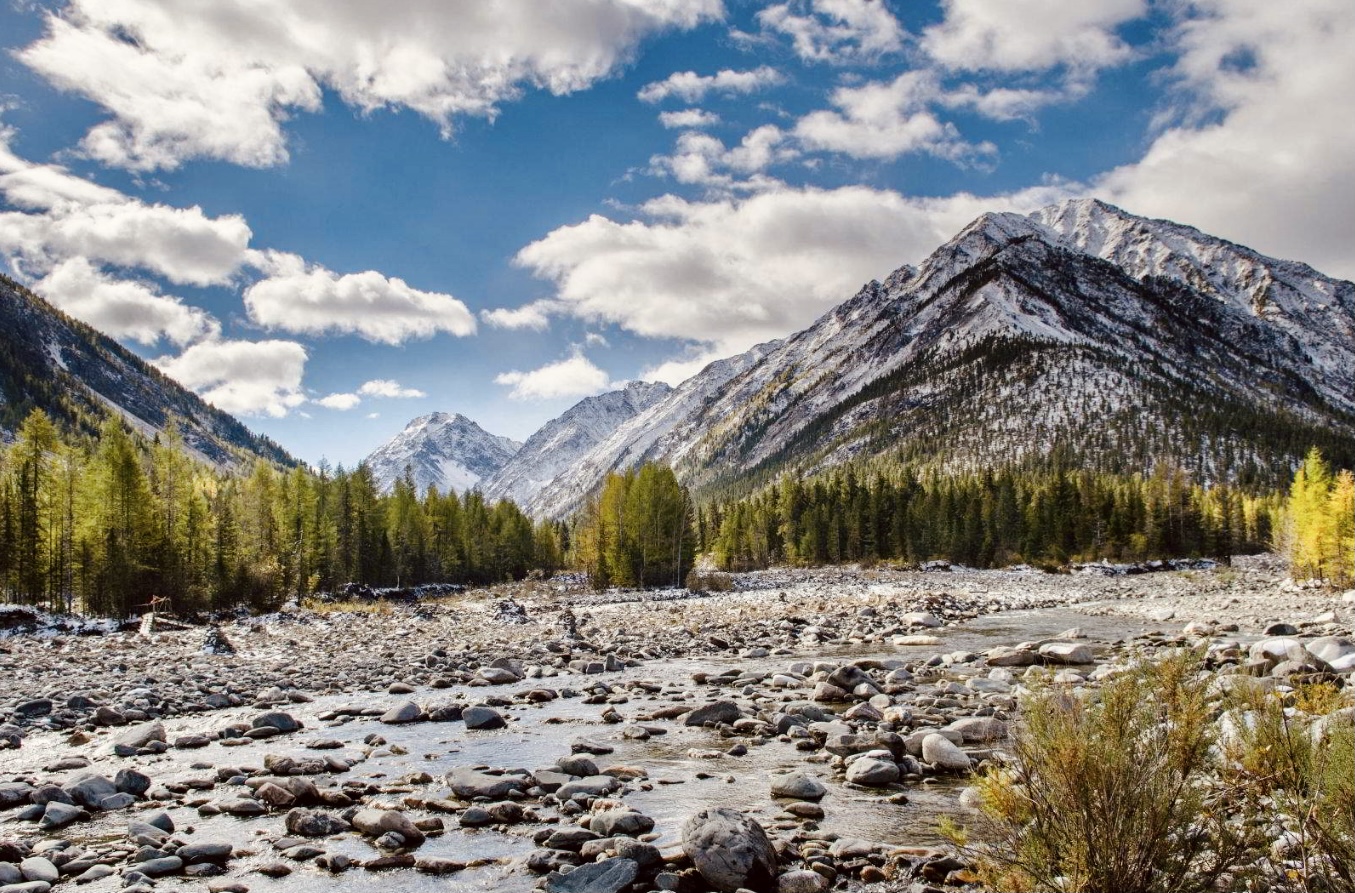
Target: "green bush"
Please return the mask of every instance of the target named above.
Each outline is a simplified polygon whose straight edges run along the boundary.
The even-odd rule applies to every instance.
[[[1024,701],[1022,719],[1013,732],[1015,765],[989,772],[978,781],[982,806],[975,826],[952,837],[978,865],[985,882],[994,890],[1081,893],[1182,893],[1214,891],[1219,880],[1242,863],[1256,841],[1245,838],[1245,827],[1226,819],[1232,791],[1215,783],[1214,726],[1198,655],[1181,655],[1125,674],[1107,682],[1097,694],[1075,693],[1059,687],[1039,687]]]

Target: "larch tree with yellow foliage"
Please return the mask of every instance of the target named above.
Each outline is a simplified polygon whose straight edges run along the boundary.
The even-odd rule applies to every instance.
[[[1348,469],[1335,474],[1317,449],[1312,449],[1298,470],[1291,486],[1287,504],[1283,546],[1290,564],[1291,574],[1295,579],[1319,579],[1340,587],[1355,584],[1355,475]]]

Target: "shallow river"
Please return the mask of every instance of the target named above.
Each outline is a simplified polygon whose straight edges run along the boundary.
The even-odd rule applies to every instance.
[[[595,677],[563,676],[499,687],[422,690],[413,695],[370,694],[329,696],[284,708],[306,724],[303,731],[242,747],[224,747],[215,742],[202,749],[126,759],[109,756],[108,736],[74,749],[56,735],[33,735],[20,750],[0,755],[0,777],[36,774],[59,757],[80,752],[95,761],[89,770],[112,776],[121,766],[136,765],[159,783],[216,777],[213,766],[261,766],[266,753],[313,757],[320,752],[304,749],[304,741],[320,737],[340,740],[345,748],[323,753],[360,758],[367,735],[379,734],[389,743],[334,780],[363,779],[389,782],[411,773],[427,772],[437,779],[455,767],[479,766],[541,768],[570,752],[570,741],[580,737],[612,746],[615,753],[594,758],[602,767],[620,764],[643,767],[649,775],[649,789],[627,794],[625,803],[655,819],[661,849],[676,845],[683,820],[705,806],[733,806],[770,823],[781,810],[767,792],[773,772],[793,764],[827,784],[822,829],[846,836],[906,845],[935,845],[939,816],[954,813],[961,782],[910,785],[906,805],[841,785],[823,764],[809,762],[788,743],[774,740],[739,757],[722,754],[733,742],[698,728],[685,728],[671,721],[645,723],[669,730],[646,741],[624,740],[618,726],[598,721],[604,705],[583,703],[583,698],[562,698],[542,705],[501,708],[515,720],[498,732],[467,732],[461,723],[419,723],[392,727],[367,716],[323,723],[318,716],[344,706],[383,709],[408,699],[431,706],[458,700],[472,701],[534,688],[645,680],[689,686],[692,673],[728,670],[779,670],[804,659],[910,659],[959,650],[980,651],[998,645],[1052,637],[1071,627],[1080,627],[1092,642],[1108,642],[1142,633],[1150,627],[1129,618],[1092,616],[1065,608],[995,614],[937,631],[942,644],[905,647],[834,648],[757,659],[701,658],[654,661],[634,669]],[[200,816],[194,808],[175,807],[168,810],[185,840],[225,841],[258,854],[231,862],[230,875],[241,875],[252,891],[469,890],[530,891],[537,878],[511,868],[510,861],[534,849],[531,836],[540,826],[524,823],[513,833],[458,828],[455,816],[445,816],[448,832],[425,842],[417,854],[458,860],[501,859],[503,863],[435,878],[408,869],[378,874],[357,870],[334,876],[307,864],[283,860],[267,841],[283,833],[281,815],[246,819]],[[170,741],[182,734],[206,733],[259,713],[257,708],[237,708],[164,721]],[[123,839],[129,813],[122,811],[65,829],[67,838],[80,842]],[[374,857],[376,850],[354,834],[316,842],[319,846],[361,859]],[[616,708],[630,720],[669,700],[658,694],[653,705],[634,695]],[[295,870],[277,881],[251,871],[262,863],[284,861]],[[95,892],[120,889],[120,878],[111,877],[83,888]],[[243,791],[220,784],[203,798],[225,799]],[[203,883],[165,879],[159,886],[205,888]],[[0,837],[12,832],[12,811],[0,825]],[[437,796],[439,784],[414,790],[417,795]],[[401,793],[382,797],[396,803]]]

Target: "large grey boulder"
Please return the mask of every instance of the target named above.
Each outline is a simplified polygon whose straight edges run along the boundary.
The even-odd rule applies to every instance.
[[[938,768],[950,771],[968,771],[971,767],[970,757],[943,735],[933,733],[926,736],[922,741],[922,757],[923,761]]]
[[[801,773],[792,773],[774,777],[771,783],[771,794],[776,797],[813,801],[817,801],[823,798],[827,792],[826,787],[817,780]]]
[[[715,722],[732,724],[744,716],[741,709],[734,703],[730,701],[719,701],[696,708],[689,713],[684,720],[684,726],[699,727],[708,722]]]
[[[1039,653],[1046,663],[1064,665],[1085,665],[1095,663],[1095,658],[1092,649],[1087,644],[1064,642],[1049,642],[1040,646]]]
[[[730,893],[740,889],[769,893],[776,889],[777,857],[776,852],[764,829],[753,819],[729,808],[707,808],[699,811],[690,817],[684,825],[682,833],[683,850],[706,882],[719,891]]]
[[[532,781],[529,777],[515,775],[491,775],[470,769],[460,768],[447,774],[446,779],[454,794],[463,799],[487,798],[493,800],[498,800],[508,797],[511,793],[525,791]]]
[[[864,756],[854,760],[848,767],[846,773],[846,780],[854,784],[869,787],[881,787],[897,782],[901,776],[899,768],[895,762]]]
[[[545,885],[546,893],[616,893],[633,882],[638,874],[638,864],[633,860],[625,858],[612,858],[582,866],[567,873],[556,871],[547,875]]]

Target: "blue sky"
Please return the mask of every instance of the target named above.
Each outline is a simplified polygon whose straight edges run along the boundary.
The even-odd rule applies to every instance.
[[[493,432],[521,439],[581,398],[642,376],[676,382],[710,360],[798,330],[867,281],[922,258],[980,212],[1031,209],[1071,196],[1098,195],[1136,213],[1178,220],[1342,277],[1355,277],[1355,53],[1355,7],[1346,0],[1083,0],[780,0],[388,0],[380,5],[348,0],[67,0],[0,0],[0,258],[9,272],[305,459],[351,465],[425,411],[460,411]]]

